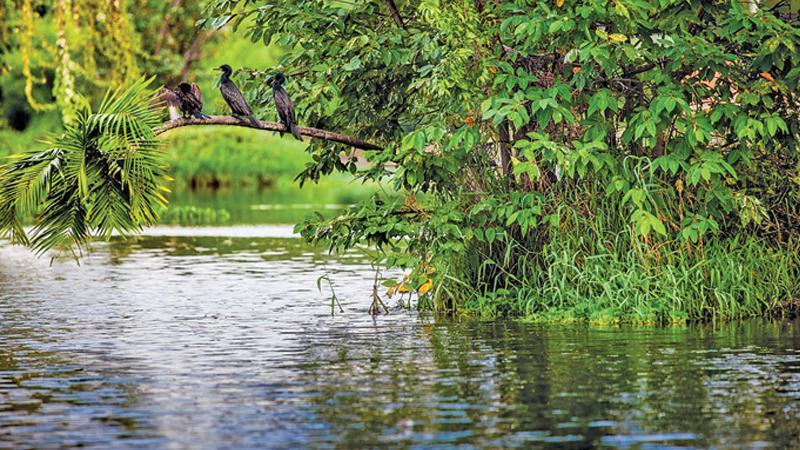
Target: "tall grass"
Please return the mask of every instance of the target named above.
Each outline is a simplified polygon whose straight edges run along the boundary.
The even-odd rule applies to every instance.
[[[459,270],[450,297],[459,311],[480,316],[519,315],[535,321],[584,321],[600,323],[680,323],[689,321],[728,320],[779,313],[800,300],[800,242],[776,242],[745,232],[726,237],[721,234],[698,244],[676,241],[655,243],[633,238],[629,226],[619,212],[619,205],[606,200],[602,194],[595,191],[563,194],[559,202],[563,206],[560,224],[556,228],[542,227],[524,236],[512,233],[513,239],[491,245],[475,242],[456,266]]]

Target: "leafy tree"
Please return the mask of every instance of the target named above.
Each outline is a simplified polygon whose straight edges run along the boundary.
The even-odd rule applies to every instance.
[[[577,243],[569,248],[579,259],[609,252],[635,252],[643,265],[673,256],[701,259],[708,238],[760,235],[780,247],[796,239],[800,226],[798,164],[798,96],[800,28],[783,4],[771,7],[736,1],[600,0],[587,2],[506,0],[442,2],[437,0],[344,2],[323,0],[260,2],[217,0],[211,14],[229,20],[254,19],[246,32],[254,42],[276,42],[289,49],[277,69],[288,73],[302,123],[352,133],[382,144],[384,150],[367,153],[372,166],[364,171],[339,160],[340,147],[317,143],[309,148],[314,158],[299,179],[313,181],[335,170],[357,172],[359,178],[389,180],[408,195],[396,201],[379,195],[334,220],[311,220],[299,228],[306,238],[328,242],[336,250],[364,243],[379,246],[383,264],[413,269],[408,284],[418,287],[435,278],[429,297],[439,301],[507,289],[513,290],[548,276],[544,255],[564,240]],[[249,88],[268,106],[269,94],[263,72],[254,72]]]

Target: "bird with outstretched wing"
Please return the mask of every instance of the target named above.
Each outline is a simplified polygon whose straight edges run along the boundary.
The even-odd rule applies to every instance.
[[[179,84],[178,89],[175,93],[179,101],[180,109],[184,115],[184,117],[192,117],[202,119],[210,117],[203,113],[202,112],[203,104],[202,99],[202,95],[199,88],[196,83],[188,83],[184,82]]]

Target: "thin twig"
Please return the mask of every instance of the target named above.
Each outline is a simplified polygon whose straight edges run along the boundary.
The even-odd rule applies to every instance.
[[[380,267],[376,268],[374,281],[373,285],[372,298],[372,302],[369,309],[369,313],[372,315],[376,315],[380,313],[380,308],[382,307],[384,311],[384,314],[388,314],[389,310],[385,303],[383,302],[378,293],[378,282],[380,271]]]

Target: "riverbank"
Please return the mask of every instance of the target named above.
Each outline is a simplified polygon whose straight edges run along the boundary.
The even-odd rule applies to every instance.
[[[693,254],[683,251],[662,251],[657,258],[644,258],[635,251],[599,252],[589,255],[582,254],[571,248],[553,243],[543,255],[544,266],[525,278],[518,288],[500,289],[489,295],[477,295],[458,306],[468,314],[482,317],[519,316],[533,322],[617,324],[684,324],[694,322],[733,321],[758,317],[796,317],[800,293],[800,249],[795,243],[786,248],[772,246],[756,238],[722,240],[707,244],[700,253]]]

